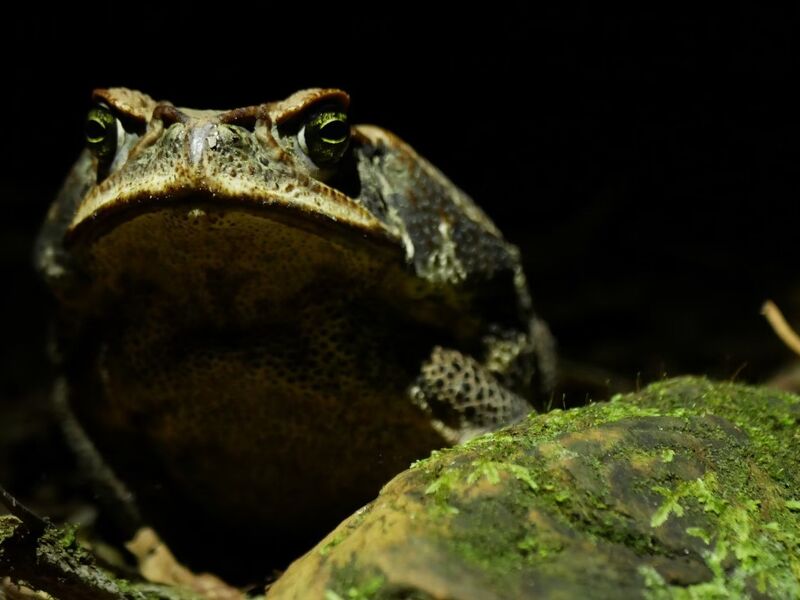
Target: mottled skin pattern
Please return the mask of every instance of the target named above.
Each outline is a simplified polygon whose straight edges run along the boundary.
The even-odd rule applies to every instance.
[[[317,168],[298,143],[298,132],[309,112],[324,104],[347,110],[348,96],[339,90],[306,90],[283,101],[228,111],[180,109],[129,89],[96,90],[95,97],[118,118],[119,141],[113,161],[104,169],[87,149],[76,162],[47,218],[37,246],[37,265],[59,301],[58,347],[65,378],[60,387],[74,417],[70,432],[84,430],[99,453],[134,494],[145,515],[174,545],[203,546],[189,534],[208,521],[221,524],[226,537],[259,532],[315,536],[373,496],[387,479],[430,451],[520,419],[552,386],[554,354],[547,329],[534,315],[517,253],[474,202],[398,138],[373,126],[352,126],[348,151],[333,167]]]

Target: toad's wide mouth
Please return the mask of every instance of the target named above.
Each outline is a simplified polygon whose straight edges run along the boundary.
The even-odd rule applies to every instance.
[[[65,234],[64,243],[67,248],[91,244],[124,224],[145,214],[167,211],[186,214],[238,212],[314,234],[345,244],[367,245],[384,251],[402,253],[402,243],[398,234],[351,198],[337,192],[335,203],[325,196],[316,202],[275,193],[260,193],[257,197],[237,195],[216,191],[173,190],[158,196],[143,193],[121,197],[101,204],[89,212],[83,203]]]

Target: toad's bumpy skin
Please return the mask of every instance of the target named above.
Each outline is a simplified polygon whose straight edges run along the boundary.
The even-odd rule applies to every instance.
[[[517,253],[474,202],[398,138],[376,127],[346,125],[347,95],[337,90],[304,90],[283,101],[228,111],[186,110],[127,89],[96,90],[100,118],[87,129],[90,146],[76,162],[45,222],[37,247],[37,265],[60,302],[58,346],[71,409],[98,451],[134,493],[146,517],[172,541],[193,530],[198,518],[223,524],[226,534],[318,532],[371,498],[388,478],[431,450],[520,419],[552,386],[554,350],[545,326],[534,315]]]

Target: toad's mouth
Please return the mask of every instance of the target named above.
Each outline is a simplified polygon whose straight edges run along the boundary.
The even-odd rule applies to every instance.
[[[187,218],[201,214],[226,214],[239,213],[267,223],[272,222],[345,244],[367,245],[387,251],[398,252],[402,246],[399,235],[385,223],[375,217],[355,200],[332,189],[333,195],[313,198],[306,196],[296,197],[282,194],[261,192],[257,196],[249,195],[245,196],[216,191],[169,190],[165,193],[157,195],[141,193],[122,196],[100,203],[90,198],[82,202],[65,235],[64,243],[66,247],[78,247],[94,243],[119,227],[146,214],[183,214]]]

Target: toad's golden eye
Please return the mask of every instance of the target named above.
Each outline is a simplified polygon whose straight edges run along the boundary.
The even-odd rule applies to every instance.
[[[118,137],[117,119],[105,105],[98,105],[89,111],[85,125],[85,135],[86,145],[97,158],[101,167],[106,168],[113,160],[117,147]]]
[[[345,113],[335,108],[326,108],[311,114],[298,133],[298,142],[304,153],[319,167],[328,167],[333,165],[341,159],[348,147],[350,138],[350,127]]]

